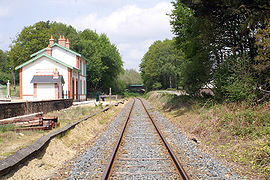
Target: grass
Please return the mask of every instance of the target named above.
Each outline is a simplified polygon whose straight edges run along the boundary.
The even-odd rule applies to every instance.
[[[13,124],[9,124],[7,125],[0,125],[0,133],[2,133],[13,130],[15,128]]]
[[[14,125],[7,125],[5,126],[0,126],[0,155],[0,159],[4,157],[6,153],[7,154],[12,154],[22,148],[33,143],[35,141],[44,135],[56,130],[57,128],[50,131],[45,131],[41,130],[35,131],[24,131],[20,133],[20,134],[13,131],[12,130],[14,129]],[[52,113],[47,113],[46,116],[57,116],[60,123],[60,127],[58,128],[61,128],[76,121],[101,109],[101,107],[80,106],[58,111],[50,112]],[[69,133],[68,132],[62,135],[63,136],[64,136]]]
[[[102,106],[91,107],[87,106],[79,107],[74,107],[73,108],[60,111],[56,111],[46,114],[46,116],[57,116],[60,123],[60,127],[63,127],[84,117],[87,115],[89,115],[103,108],[102,107]]]
[[[12,85],[11,88],[11,96],[14,97],[19,97],[20,95],[20,89],[19,85],[16,85],[16,86],[15,90]],[[0,90],[4,96],[7,96],[7,89],[6,85],[4,86],[3,84],[0,89]]]
[[[238,166],[242,174],[252,176],[254,177],[267,178],[270,173],[270,103],[256,106],[252,106],[246,103],[236,103],[226,102],[220,104],[211,99],[194,98],[185,95],[179,96],[162,93],[158,93],[152,92],[147,95],[149,100],[157,107],[164,112],[166,117],[178,125],[192,137],[196,137],[205,145],[205,149],[213,148],[216,156],[218,157],[234,163]]]

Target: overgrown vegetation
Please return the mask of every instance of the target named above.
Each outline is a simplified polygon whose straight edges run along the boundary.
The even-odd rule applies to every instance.
[[[127,93],[126,90],[130,85],[134,84],[138,85],[142,84],[142,81],[141,76],[136,70],[132,69],[126,69],[125,71],[121,72],[117,79],[117,85],[116,89],[118,89],[118,92],[116,93],[123,94]]]
[[[257,106],[253,106],[245,102],[238,103],[234,102],[228,102],[218,103],[213,99],[209,99],[201,97],[195,97],[184,95],[178,96],[170,94],[154,92],[147,94],[148,99],[165,113],[166,117],[185,130],[183,131],[190,134],[191,138],[195,136],[198,140],[203,142],[202,144],[210,146],[210,148],[214,148],[216,153],[214,155],[233,163],[240,167],[243,176],[259,177],[264,178],[268,176],[270,172],[270,106],[269,102]],[[205,149],[209,151],[209,147]]]
[[[212,1],[202,0],[172,0],[173,9],[170,15],[171,20],[172,30],[176,37],[171,40],[157,41],[152,44],[143,58],[141,65],[142,78],[147,90],[161,89],[165,89],[169,87],[174,87],[185,90],[189,94],[193,96],[199,96],[201,88],[211,88],[215,95],[216,101],[224,101],[258,103],[269,100],[270,99],[269,72],[269,46],[269,30],[270,6],[269,1],[262,0],[254,1],[244,1],[238,0],[234,1],[216,0]]]

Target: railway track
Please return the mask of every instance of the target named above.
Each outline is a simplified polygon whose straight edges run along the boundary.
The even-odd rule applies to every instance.
[[[185,179],[189,179],[189,178],[176,157],[165,139],[151,117],[141,100],[135,99],[120,135],[114,149],[102,178],[103,179]]]

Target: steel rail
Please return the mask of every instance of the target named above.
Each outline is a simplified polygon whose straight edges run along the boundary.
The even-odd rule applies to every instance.
[[[161,133],[156,124],[153,120],[151,116],[145,106],[142,100],[140,99],[139,99],[143,106],[149,118],[153,124],[161,139],[170,155],[179,173],[183,180],[188,180],[190,179],[188,175],[186,173],[184,169],[180,163],[178,159],[172,150],[168,143],[164,137]],[[112,169],[117,152],[120,146],[121,141],[124,135],[125,130],[127,126],[127,124],[129,120],[135,103],[135,98],[131,108],[131,109],[127,118],[124,126],[119,137],[115,146],[112,154],[108,164],[103,174],[102,179],[103,180],[107,180],[109,177],[111,173],[111,169]]]
[[[187,180],[191,179],[189,177],[182,166],[180,162],[173,151],[163,135],[162,134],[161,132],[152,118],[145,106],[142,100],[139,97],[139,99],[141,102],[149,118],[152,122],[159,135],[167,149],[171,157],[172,158],[177,169],[183,179],[183,180]]]
[[[107,166],[103,174],[102,179],[103,180],[107,180],[109,178],[111,171],[112,168],[114,163],[115,158],[117,154],[117,152],[120,146],[121,141],[125,131],[127,124],[129,120],[135,103],[135,98],[134,100],[130,110],[129,114],[126,120],[123,128],[119,137],[112,153],[111,157]]]

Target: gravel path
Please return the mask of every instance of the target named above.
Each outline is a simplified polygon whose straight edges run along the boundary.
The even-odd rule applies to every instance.
[[[78,158],[73,167],[67,179],[73,180],[74,179],[100,179],[102,176],[108,162],[108,160],[112,152],[112,148],[116,142],[117,139],[120,134],[124,121],[127,118],[132,102],[129,102],[122,111],[117,117],[110,125],[108,129],[103,134],[96,142],[92,147],[87,150],[86,151],[82,156]]]
[[[152,105],[148,102],[144,100],[144,102],[152,117],[157,123],[158,126],[161,130],[166,139],[173,149],[176,155],[184,167],[186,171],[189,175],[191,179],[244,179],[239,176],[226,167],[220,162],[214,158],[204,153],[199,149],[194,144],[191,140],[187,139],[179,130],[175,128],[173,124],[169,121],[160,113],[154,109]]]
[[[119,149],[112,172],[110,178],[113,179],[180,179],[180,178],[168,153],[160,138],[155,129],[151,121],[148,117],[140,101],[136,100],[133,111]]]

